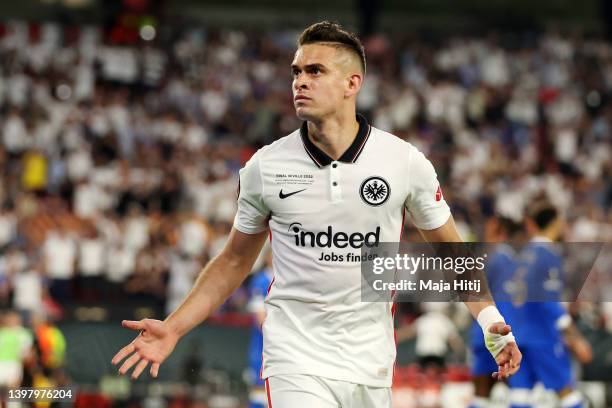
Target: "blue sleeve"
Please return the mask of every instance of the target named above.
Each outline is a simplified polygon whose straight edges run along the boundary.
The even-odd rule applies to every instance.
[[[256,274],[253,278],[250,285],[249,289],[249,293],[251,297],[255,296],[259,296],[264,297],[267,295],[268,289],[270,282],[265,273],[263,271]]]

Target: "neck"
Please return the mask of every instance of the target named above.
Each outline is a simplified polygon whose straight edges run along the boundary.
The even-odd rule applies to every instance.
[[[551,242],[555,241],[555,234],[554,234],[549,231],[540,231],[532,237],[532,241],[539,242]]]
[[[342,115],[337,115],[317,121],[308,121],[308,137],[314,144],[331,158],[335,160],[339,159],[342,155],[350,146],[354,140],[359,130],[359,123],[356,119],[356,114],[354,108],[351,113]]]

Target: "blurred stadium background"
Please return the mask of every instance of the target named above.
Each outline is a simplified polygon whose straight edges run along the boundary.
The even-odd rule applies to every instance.
[[[0,378],[10,382],[16,365],[23,368],[22,386],[77,384],[80,390],[76,407],[214,408],[246,406],[248,388],[245,375],[250,328],[248,280],[210,321],[190,334],[162,367],[159,380],[119,378],[109,360],[134,334],[120,328],[120,319],[163,318],[187,292],[201,266],[221,249],[233,221],[238,170],[255,150],[298,127],[291,100],[289,67],[298,33],[309,23],[332,18],[360,33],[367,49],[368,71],[358,108],[375,125],[417,145],[433,161],[464,239],[486,241],[486,226],[498,214],[521,220],[526,203],[544,193],[565,213],[567,241],[612,241],[612,148],[612,7],[608,1],[517,0],[307,1],[24,0],[0,3],[0,305]],[[468,355],[449,351],[447,367],[441,378],[432,378],[417,366],[414,339],[398,345],[396,407],[464,407],[470,396]],[[612,407],[612,304],[594,301],[570,304],[570,311],[593,346],[595,358],[590,365],[575,368],[592,407]],[[446,311],[464,339],[470,322],[464,308],[453,306]],[[424,311],[419,304],[401,304],[397,326],[410,323]],[[504,388],[499,385],[497,401],[504,406]],[[415,231],[408,226],[404,239],[416,239]]]

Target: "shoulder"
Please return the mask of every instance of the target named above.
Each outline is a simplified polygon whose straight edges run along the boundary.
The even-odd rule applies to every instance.
[[[371,127],[371,135],[374,139],[376,148],[388,158],[395,159],[404,164],[410,167],[415,166],[421,166],[428,165],[430,162],[417,146],[393,134],[374,127]]]
[[[393,149],[390,153],[404,154],[418,152],[418,149],[411,143],[393,134],[383,130],[371,126],[371,136],[375,139],[375,144],[381,148],[388,149]]]
[[[531,245],[532,251],[537,255],[542,258],[548,258],[548,259],[557,257],[559,254],[555,244],[550,242],[532,242]]]
[[[252,162],[260,162],[268,159],[272,157],[278,157],[279,154],[285,154],[301,146],[301,141],[299,131],[298,129],[290,134],[282,137],[275,141],[258,149],[245,166]]]
[[[547,260],[551,263],[557,263],[561,262],[562,254],[562,249],[558,243],[550,243],[547,245],[543,245],[541,250]]]

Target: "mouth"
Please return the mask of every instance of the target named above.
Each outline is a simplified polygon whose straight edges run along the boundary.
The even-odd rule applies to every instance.
[[[303,95],[296,95],[294,98],[294,102],[296,102],[304,100],[308,100],[311,99]]]

